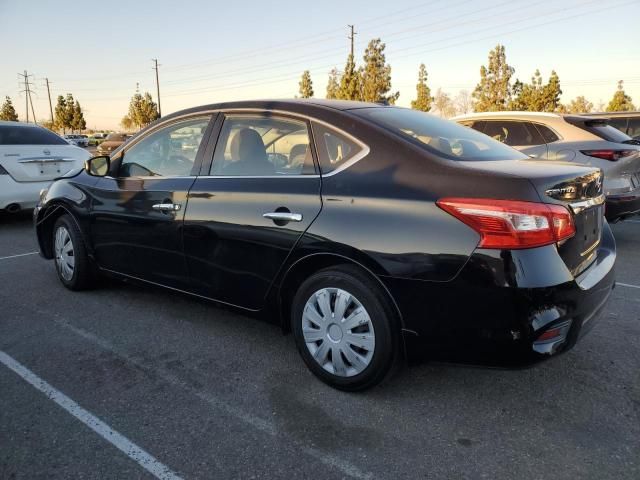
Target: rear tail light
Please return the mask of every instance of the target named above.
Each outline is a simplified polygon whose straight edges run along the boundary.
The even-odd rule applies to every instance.
[[[616,161],[622,158],[628,157],[638,153],[636,150],[618,150],[603,149],[599,150],[582,150],[581,153],[585,155],[606,160],[611,161]]]
[[[572,215],[567,208],[557,205],[521,201],[465,198],[444,198],[437,201],[437,205],[475,230],[481,237],[478,248],[516,249],[531,248],[556,243],[571,237],[576,233]]]
[[[0,175],[9,175],[9,174],[6,170],[1,164],[0,166]]]

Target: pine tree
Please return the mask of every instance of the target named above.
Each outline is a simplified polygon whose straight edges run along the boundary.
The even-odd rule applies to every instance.
[[[550,112],[556,111],[559,107],[560,103],[560,96],[562,92],[560,88],[560,80],[556,72],[552,71],[551,75],[547,84],[543,84],[542,75],[537,69],[531,79],[531,84],[526,84],[518,80],[515,81],[512,88],[511,98],[508,108],[512,110]]]
[[[157,104],[152,99],[151,95],[147,92],[145,92],[144,96],[137,92],[130,101],[128,117],[133,122],[131,123],[139,128],[144,127],[159,117],[158,115]]]
[[[386,45],[378,38],[370,41],[363,57],[365,64],[361,74],[362,78],[362,93],[361,97],[363,101],[394,104],[399,97],[399,92],[389,94],[391,87],[391,67],[386,62],[386,58],[384,52]]]
[[[411,101],[411,108],[419,111],[428,112],[431,107],[432,98],[430,89],[427,84],[427,76],[428,76],[425,65],[421,64],[419,68],[418,83],[416,86],[416,100]]]
[[[476,87],[472,95],[475,100],[474,105],[474,110],[478,112],[507,110],[511,94],[510,80],[514,72],[513,68],[507,64],[506,59],[505,48],[501,45],[497,45],[494,50],[490,51],[488,67],[481,66],[480,73],[480,81]]]
[[[86,129],[86,123],[81,106],[80,107],[79,101],[75,100],[74,109],[72,121],[72,126],[71,124],[73,130],[81,131]]]
[[[341,78],[337,98],[345,100],[361,100],[362,98],[361,88],[362,84],[361,72],[355,69],[356,67],[353,55],[349,54],[344,72]]]
[[[5,101],[0,109],[0,120],[11,121],[18,121],[18,116],[13,105],[11,100],[9,96],[5,96]]]
[[[313,85],[309,70],[305,70],[302,75],[301,79],[299,83],[299,91],[301,98],[309,98],[313,97],[314,93],[313,89]]]
[[[56,129],[65,132],[67,127],[65,121],[67,110],[65,98],[61,95],[58,95],[57,101],[55,109],[54,120],[54,124]]]
[[[635,110],[635,106],[632,102],[632,98],[626,94],[623,84],[623,80],[619,80],[617,90],[606,108],[606,112],[627,111],[631,111]]]
[[[340,84],[338,80],[338,73],[336,68],[333,68],[330,72],[327,86],[326,91],[326,99],[335,99],[339,98]]]
[[[75,101],[73,96],[71,93],[67,93],[65,100],[64,123],[64,128],[67,129],[73,130],[73,122],[75,111]]]

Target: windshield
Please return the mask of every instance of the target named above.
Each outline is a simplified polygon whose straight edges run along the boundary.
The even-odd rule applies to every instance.
[[[106,137],[106,140],[119,141],[123,141],[126,139],[126,135],[122,134],[114,133],[110,134]]]
[[[528,157],[514,149],[472,129],[419,111],[402,108],[375,107],[353,110],[355,114],[368,119],[407,138],[419,143],[428,150],[440,156],[448,159],[464,161],[479,161],[502,160],[527,159]]]

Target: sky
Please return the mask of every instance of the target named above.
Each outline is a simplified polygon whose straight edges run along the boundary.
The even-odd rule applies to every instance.
[[[283,0],[231,2],[190,0],[91,1],[0,0],[0,101],[9,94],[22,121],[26,108],[18,73],[28,70],[32,84],[36,118],[50,118],[45,78],[49,79],[54,107],[56,96],[71,93],[82,104],[89,129],[117,129],[137,85],[142,93],[149,91],[156,100],[155,74],[151,59],[158,58],[162,115],[186,108],[224,101],[264,98],[290,98],[298,94],[298,83],[303,70],[310,70],[316,97],[324,97],[329,71],[334,67],[342,70],[349,50],[348,25],[355,24],[355,54],[360,65],[367,41],[379,37],[386,45],[387,62],[392,66],[392,90],[401,92],[398,104],[406,107],[414,99],[419,65],[425,63],[432,94],[439,88],[454,97],[462,90],[472,91],[478,81],[480,66],[487,63],[488,52],[499,43],[506,46],[507,62],[515,68],[515,77],[528,82],[537,68],[546,80],[553,69],[560,77],[564,103],[582,94],[597,106],[610,100],[620,79],[636,104],[640,104],[640,57],[635,36],[640,16],[640,0],[395,0],[391,1],[365,0],[306,2]]]

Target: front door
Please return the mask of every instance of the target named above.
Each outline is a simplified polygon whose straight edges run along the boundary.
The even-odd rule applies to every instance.
[[[261,309],[270,286],[301,235],[306,231],[321,209],[320,178],[315,167],[308,121],[283,116],[236,114],[227,114],[224,120],[216,147],[210,174],[198,177],[191,189],[184,221],[185,252],[190,275],[197,293],[216,300],[254,310]]]
[[[129,146],[120,157],[113,159],[114,176],[101,178],[90,192],[92,198],[91,215],[91,236],[98,264],[102,268],[175,288],[189,289],[189,282],[183,253],[182,228],[188,192],[195,180],[204,147],[203,139],[211,116],[197,116],[176,121],[149,132]]]

